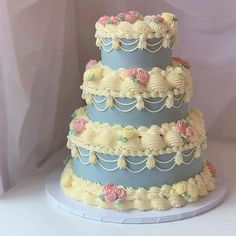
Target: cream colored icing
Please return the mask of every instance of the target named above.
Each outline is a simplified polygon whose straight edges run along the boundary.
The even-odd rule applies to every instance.
[[[112,38],[111,49],[116,49],[120,48],[120,40],[125,38],[126,39],[138,39],[137,48],[142,49],[147,48],[147,39],[156,38],[162,38],[162,46],[166,48],[171,46],[175,42],[177,30],[177,23],[176,19],[174,15],[170,13],[163,13],[159,16],[164,20],[162,21],[154,21],[155,16],[151,16],[139,17],[135,22],[131,23],[126,21],[122,21],[117,24],[109,24],[103,25],[98,21],[95,25],[96,30],[95,37],[97,38],[96,45],[100,48],[105,46],[105,43],[103,42],[103,38]]]
[[[78,176],[73,173],[71,160],[69,161],[61,177],[60,184],[65,194],[76,200],[78,200],[90,205],[101,206],[99,207],[123,210],[130,210],[135,209],[144,211],[149,210],[165,210],[174,207],[181,207],[188,203],[195,202],[200,198],[207,195],[207,194],[215,189],[215,179],[204,161],[204,165],[201,173],[187,180],[176,183],[171,186],[169,185],[163,185],[160,187],[152,187],[148,189],[140,188],[136,189],[132,188],[125,188],[126,194],[126,199],[118,204],[105,202],[98,198],[102,191],[102,185],[98,183],[93,183]]]
[[[75,116],[70,125],[71,130],[68,136],[68,148],[72,149],[72,156],[76,158],[73,154],[77,152],[73,150],[79,147],[81,147],[92,149],[98,152],[111,154],[130,156],[156,155],[186,150],[190,148],[203,148],[203,145],[206,141],[205,130],[201,112],[194,109],[191,110],[186,118],[186,120],[195,131],[195,135],[193,139],[183,138],[176,130],[176,122],[164,123],[161,126],[153,125],[150,128],[142,126],[137,129],[131,126],[124,127],[120,125],[111,125],[107,123],[100,123],[89,120],[86,114],[86,108],[80,108],[75,112]],[[77,133],[73,131],[73,123],[77,120],[82,118],[86,121],[85,130],[81,133]]]
[[[182,94],[184,95],[183,100],[185,102],[189,102],[192,95],[192,88],[191,75],[189,70],[177,64],[174,66],[169,66],[164,70],[157,67],[152,68],[152,70],[148,71],[149,79],[145,87],[141,83],[135,82],[127,75],[127,70],[123,68],[116,70],[112,70],[110,67],[103,65],[100,62],[85,71],[83,78],[84,78],[83,84],[81,87],[83,91],[82,97],[85,98],[88,103],[92,100],[91,95],[105,96],[112,98],[121,98],[125,97],[137,99],[141,97],[146,98],[154,97],[158,97],[163,98]],[[91,79],[91,75],[93,75],[93,79]]]

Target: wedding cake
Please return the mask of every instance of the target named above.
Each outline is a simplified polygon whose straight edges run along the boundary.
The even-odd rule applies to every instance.
[[[192,86],[189,62],[177,57],[172,57],[172,48],[176,40],[177,28],[177,19],[173,14],[165,12],[159,15],[142,16],[138,11],[130,11],[116,16],[103,16],[96,23],[96,45],[101,51],[101,61],[91,60],[87,63],[81,88],[83,90],[82,97],[86,101],[87,105],[76,110],[73,114],[73,118],[70,124],[67,146],[71,150],[71,155],[61,176],[61,186],[65,194],[86,204],[106,208],[124,210],[164,210],[174,207],[180,207],[204,197],[215,188],[215,170],[212,164],[202,158],[203,151],[206,147],[206,135],[202,113],[196,109],[189,109],[188,104],[192,95]]]

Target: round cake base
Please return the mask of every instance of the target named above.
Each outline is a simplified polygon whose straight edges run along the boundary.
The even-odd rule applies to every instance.
[[[121,211],[110,209],[104,209],[99,207],[86,205],[78,201],[76,201],[65,195],[64,194],[59,184],[60,180],[60,176],[62,172],[62,168],[55,170],[47,179],[45,185],[46,192],[49,199],[51,203],[64,211],[73,215],[89,219],[98,221],[115,223],[126,224],[138,224],[153,223],[157,223],[180,220],[198,215],[208,211],[217,206],[221,202],[222,202],[226,194],[227,187],[225,181],[222,176],[217,177],[216,190],[210,193],[206,197],[199,199],[199,202],[188,204],[181,208],[172,208],[168,210],[164,211],[135,211],[137,210],[129,211]]]

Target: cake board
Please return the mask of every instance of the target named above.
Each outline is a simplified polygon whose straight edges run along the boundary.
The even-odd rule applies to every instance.
[[[62,168],[57,168],[46,180],[45,187],[46,193],[48,198],[53,205],[66,212],[76,216],[85,218],[97,221],[114,223],[127,224],[135,224],[158,223],[167,222],[171,221],[175,221],[188,218],[199,215],[212,209],[222,202],[226,195],[227,188],[226,183],[224,179],[221,174],[218,178],[217,176],[216,188],[213,192],[209,193],[206,197],[199,199],[198,202],[188,204],[183,207],[179,208],[172,208],[168,210],[164,211],[158,211],[154,210],[148,211],[139,211],[135,210],[131,211],[122,211],[110,209],[104,209],[99,207],[86,205],[78,201],[72,199],[64,194],[60,186],[60,176],[62,172]]]

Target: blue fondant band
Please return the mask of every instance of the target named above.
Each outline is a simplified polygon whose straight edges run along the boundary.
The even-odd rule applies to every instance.
[[[137,45],[138,41],[136,44],[127,46],[121,43],[121,47],[126,50],[130,50],[133,52],[126,52],[122,49],[114,49],[110,51],[111,47],[111,38],[103,39],[105,44],[108,45],[101,49],[101,63],[110,67],[115,70],[121,68],[140,67],[149,70],[155,67],[159,67],[164,69],[171,64],[172,58],[172,49],[161,46],[161,48],[159,44],[154,47],[148,47],[149,50],[155,51],[160,47],[159,51],[154,52],[150,52],[144,48],[143,50],[139,49],[132,51]],[[160,38],[156,38],[152,39],[148,39],[147,42],[153,44],[160,41]],[[125,43],[131,43],[137,41],[136,39],[120,39]]]
[[[108,162],[100,160],[100,164],[93,165],[89,163],[89,157],[81,155],[81,161],[79,157],[73,159],[73,170],[75,174],[79,176],[92,182],[96,182],[102,184],[110,183],[110,182],[127,187],[139,188],[141,187],[145,188],[149,188],[153,186],[160,186],[164,184],[168,184],[171,185],[177,182],[186,180],[200,173],[202,168],[202,158],[195,159],[192,155],[183,159],[187,162],[191,161],[191,158],[194,158],[191,163],[187,165],[183,164],[179,165],[175,165],[175,167],[169,171],[163,171],[156,168],[152,169],[145,169],[138,173],[133,173],[126,169],[117,169],[117,161],[118,157],[105,154],[99,154],[100,157],[105,160],[109,160],[112,162]],[[140,157],[126,157],[132,164],[128,163],[127,166],[133,171],[141,169],[144,165],[145,168],[145,162],[141,164],[134,164],[135,162],[139,162],[143,159]],[[174,158],[175,153],[160,155],[157,157],[159,161],[167,161]],[[164,164],[158,163],[158,166],[163,169],[168,169],[173,165],[173,161]],[[84,153],[89,153],[89,151],[81,147],[81,151]],[[187,154],[192,150],[187,150],[182,153]],[[101,165],[107,169],[107,170],[103,169]],[[116,169],[113,171],[107,171],[112,169]],[[80,163],[83,162],[84,164]]]
[[[104,97],[95,96],[98,101],[104,101],[100,103],[96,103],[96,108],[93,104],[87,106],[87,114],[89,118],[93,121],[102,122],[100,123],[118,124],[126,126],[131,125],[137,128],[140,126],[146,126],[148,127],[154,124],[159,125],[166,123],[175,122],[186,117],[188,113],[188,107],[187,103],[184,103],[178,108],[173,107],[169,109],[165,107],[159,112],[150,112],[145,109],[139,110],[135,108],[128,112],[121,112],[115,107],[104,109],[106,106],[106,100],[104,100]],[[151,110],[156,110],[163,106],[163,102],[159,104],[148,104],[145,102],[146,107]],[[120,97],[119,102],[126,103],[131,102],[135,99],[121,98]],[[126,106],[119,104],[116,105],[121,109],[127,109],[127,110],[131,107],[136,105],[131,104],[130,106]],[[175,105],[178,106],[181,101],[175,101]],[[105,111],[99,111],[98,109],[104,110]]]

